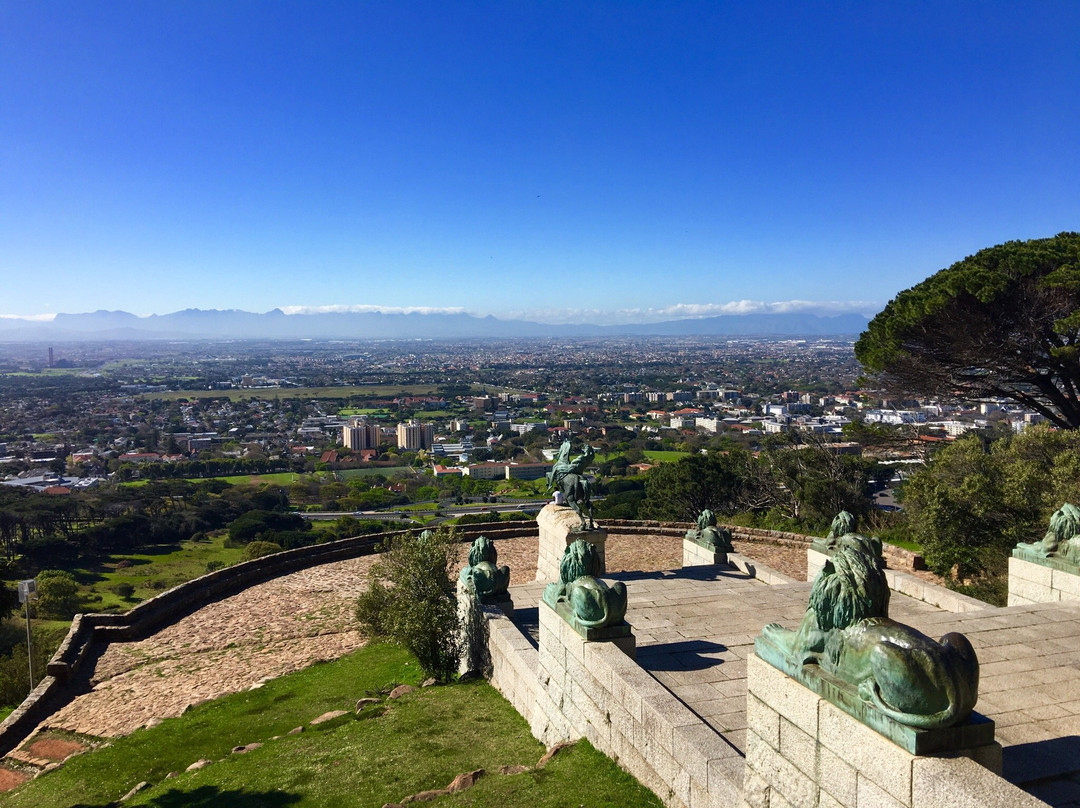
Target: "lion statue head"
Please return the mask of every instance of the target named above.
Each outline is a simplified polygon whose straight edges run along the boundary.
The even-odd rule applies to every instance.
[[[858,621],[872,617],[887,617],[890,593],[880,556],[854,543],[846,543],[828,560],[814,582],[809,603],[816,616],[818,627],[824,631],[847,628]]]
[[[846,510],[842,510],[833,519],[828,533],[825,539],[835,539],[850,533],[854,533],[857,526],[857,520],[855,516]]]
[[[560,564],[560,578],[563,585],[569,584],[586,575],[598,577],[601,573],[600,557],[594,545],[582,539],[577,539],[567,546]]]
[[[468,565],[471,567],[476,567],[482,562],[489,562],[493,564],[497,564],[497,551],[492,541],[481,534],[471,545],[468,555]]]
[[[1042,541],[1042,545],[1049,553],[1053,553],[1063,544],[1080,534],[1080,508],[1070,503],[1066,503],[1053,514],[1050,520],[1048,530]]]
[[[708,527],[715,527],[717,523],[715,516],[711,510],[705,509],[700,514],[697,519],[697,526],[699,531],[704,530]]]

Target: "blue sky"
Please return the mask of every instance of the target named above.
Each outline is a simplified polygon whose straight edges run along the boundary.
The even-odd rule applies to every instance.
[[[0,14],[0,316],[121,309],[147,315],[192,307],[300,311],[331,307],[432,307],[549,320],[615,321],[749,310],[875,311],[897,292],[984,246],[1080,228],[1080,3],[764,3],[144,2],[58,3],[6,0]]]

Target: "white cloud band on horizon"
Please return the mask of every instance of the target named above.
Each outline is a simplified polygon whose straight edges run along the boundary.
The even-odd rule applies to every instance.
[[[50,322],[56,318],[56,312],[49,313],[29,314],[30,315],[16,314],[0,314],[0,319],[19,320],[38,322]]]
[[[803,313],[825,316],[833,316],[843,314],[860,314],[868,317],[880,310],[881,304],[871,301],[811,301],[797,300],[772,302],[749,300],[740,300],[721,303],[679,303],[661,307],[629,308],[614,310],[590,309],[525,309],[506,312],[504,316],[510,319],[525,319],[549,323],[568,323],[591,322],[598,324],[622,324],[636,322],[654,322],[663,320],[694,319],[723,315],[778,314]]]
[[[288,315],[301,314],[349,313],[368,313],[401,314],[456,314],[469,313],[465,307],[400,306],[389,306],[366,304],[335,304],[318,306],[304,305],[298,305],[280,306],[281,311]]]

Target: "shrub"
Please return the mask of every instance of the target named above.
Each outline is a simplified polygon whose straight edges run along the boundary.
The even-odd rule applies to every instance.
[[[135,589],[134,585],[128,582],[117,583],[113,588],[113,591],[120,597],[126,600],[130,599],[134,595]]]
[[[43,570],[37,577],[37,595],[36,608],[38,615],[55,619],[70,619],[79,608],[78,584],[70,572],[59,570]]]
[[[380,558],[371,568],[371,587],[358,600],[357,617],[365,630],[403,645],[415,654],[426,673],[442,682],[448,681],[457,671],[460,653],[460,630],[456,600],[456,586],[452,575],[461,546],[453,530],[441,528],[423,539],[410,535],[391,536]]]
[[[242,559],[246,561],[252,560],[283,551],[281,545],[273,542],[261,541],[251,541],[245,548],[242,554]]]

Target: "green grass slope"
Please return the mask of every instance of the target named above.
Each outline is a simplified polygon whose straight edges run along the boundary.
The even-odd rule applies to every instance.
[[[459,774],[483,767],[488,773],[472,789],[436,799],[432,806],[533,806],[548,808],[567,806],[661,806],[659,799],[584,741],[560,753],[542,769],[533,768],[545,750],[530,734],[525,722],[493,687],[482,680],[420,689],[394,700],[385,699],[390,687],[400,683],[416,684],[422,675],[415,658],[395,646],[373,645],[334,662],[318,664],[250,691],[227,696],[68,760],[63,766],[0,798],[0,804],[16,807],[65,806],[102,807],[124,795],[140,781],[152,784],[123,804],[161,808],[219,805],[246,808],[257,806],[383,806],[424,790],[444,788]],[[346,715],[312,727],[309,721],[331,710],[347,710]],[[353,713],[357,698],[374,695],[380,702]],[[242,754],[232,754],[233,747],[256,742],[264,746]],[[520,774],[499,774],[500,766],[530,766]],[[201,758],[214,763],[189,773],[185,768]],[[306,728],[301,734],[286,734],[298,725]]]

